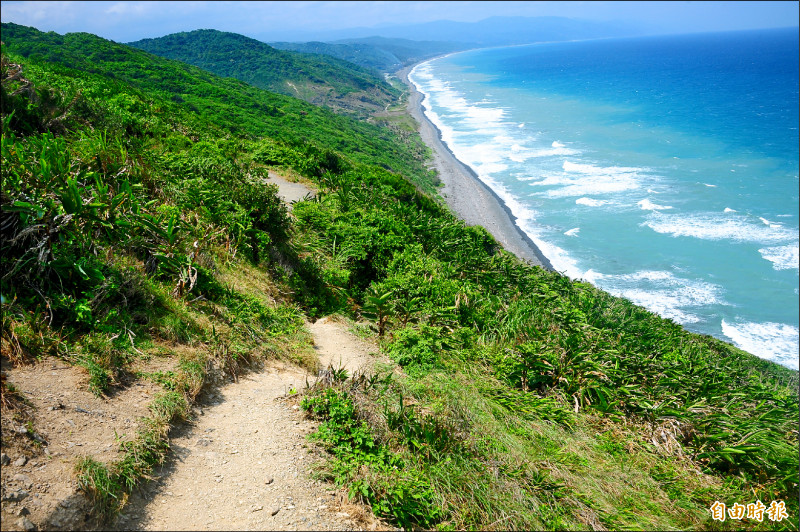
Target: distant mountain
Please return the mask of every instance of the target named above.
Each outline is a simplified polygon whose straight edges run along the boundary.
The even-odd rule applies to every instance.
[[[434,39],[444,41],[458,40],[484,46],[489,46],[532,43],[537,42],[573,40],[608,37],[629,36],[639,34],[639,30],[622,23],[606,23],[558,17],[492,17],[475,23],[468,23],[448,21],[439,21],[421,24],[388,28],[381,31],[382,35],[388,37],[400,37],[417,40],[427,40]]]
[[[314,104],[327,106],[334,110],[364,115],[383,109],[398,96],[398,92],[374,71],[330,55],[309,54],[276,49],[263,42],[237,34],[212,30],[197,30],[168,35],[163,37],[132,42],[127,45],[167,58],[177,60],[197,66],[221,76],[235,78],[259,88],[300,98]]]
[[[318,42],[297,43],[289,42],[278,42],[268,43],[273,47],[285,50],[328,55],[383,72],[393,72],[409,64],[437,55],[475,47],[473,43],[455,42],[425,41],[414,41],[406,39],[377,37],[343,40],[332,43]]]
[[[400,25],[376,28],[361,27],[297,35],[292,40],[312,40],[330,42],[350,41],[367,37],[399,38],[420,41],[444,41],[466,43],[476,46],[493,46],[553,41],[575,40],[608,37],[622,37],[646,34],[651,29],[623,22],[601,22],[559,17],[492,17],[474,23],[447,21],[439,21],[417,24]],[[261,36],[266,40],[276,40],[273,35],[265,33]]]

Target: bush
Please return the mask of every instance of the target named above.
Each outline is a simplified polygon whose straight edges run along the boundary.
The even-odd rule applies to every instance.
[[[404,367],[416,367],[420,369],[428,369],[440,365],[440,355],[445,345],[442,339],[442,328],[421,324],[417,326],[409,325],[394,332],[394,340],[387,348],[387,354],[400,365]]]

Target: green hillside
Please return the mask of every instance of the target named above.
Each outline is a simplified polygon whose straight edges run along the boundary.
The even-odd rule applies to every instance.
[[[372,112],[382,110],[398,96],[398,92],[376,74],[355,64],[329,56],[278,50],[264,43],[241,35],[213,30],[196,30],[128,43],[128,45],[160,56],[194,65],[224,77],[233,77],[256,87],[299,98],[314,104],[327,106],[334,110],[366,115]]]
[[[366,324],[396,366],[369,378],[334,370],[328,383],[306,391],[301,406],[323,423],[313,437],[329,450],[321,476],[399,527],[433,529],[619,529],[796,530],[798,526],[798,372],[758,359],[718,340],[688,332],[679,325],[580,281],[524,264],[501,249],[485,229],[467,226],[419,187],[434,188],[423,166],[426,151],[413,134],[400,138],[389,130],[87,34],[57,35],[15,25],[2,24],[2,102],[2,357],[7,365],[56,357],[85,369],[88,388],[101,397],[145,378],[163,387],[135,439],[119,443],[122,459],[104,464],[89,455],[74,466],[78,485],[94,502],[94,513],[109,522],[169,451],[169,426],[182,420],[206,383],[212,361],[232,375],[267,358],[283,358],[316,370],[316,359],[302,320],[337,314]],[[716,501],[744,504],[784,500],[789,520],[712,521],[709,509]],[[320,194],[295,204],[290,214],[264,179],[270,167],[314,181]],[[155,356],[174,361],[174,371],[144,374],[133,371],[136,361]],[[3,380],[3,409],[21,403],[20,394]],[[2,445],[26,435],[9,435],[4,427]]]
[[[46,33],[27,27],[9,23],[2,23],[2,36],[6,49],[27,58],[52,62],[128,83],[137,88],[151,92],[237,134],[256,136],[263,135],[316,152],[316,158],[329,156],[325,149],[347,154],[347,160],[380,164],[383,168],[409,176],[419,187],[432,192],[436,179],[422,165],[427,149],[418,138],[404,135],[402,139],[389,130],[309,104],[301,100],[262,90],[231,78],[221,78],[203,69],[177,61],[166,59],[86,33],[73,33],[62,36],[53,32]]]

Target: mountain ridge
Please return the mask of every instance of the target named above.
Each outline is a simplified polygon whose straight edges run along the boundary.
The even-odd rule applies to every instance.
[[[128,46],[146,51],[160,56],[194,65],[224,77],[233,77],[256,87],[305,100],[312,104],[327,106],[336,111],[365,115],[382,109],[397,98],[398,92],[372,71],[352,63],[326,55],[310,54],[287,50],[280,50],[260,41],[238,34],[209,29],[171,34],[161,37],[130,42]]]

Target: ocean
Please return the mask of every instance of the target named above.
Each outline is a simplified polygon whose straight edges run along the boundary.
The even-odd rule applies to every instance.
[[[507,203],[521,229],[528,234],[556,269],[574,279],[582,279],[681,324],[689,330],[720,338],[758,356],[797,370],[799,351],[798,241],[800,237],[798,202],[798,29],[787,29],[561,42],[475,50],[448,55],[417,65],[408,77],[424,95],[425,114],[440,129],[445,144]]]

